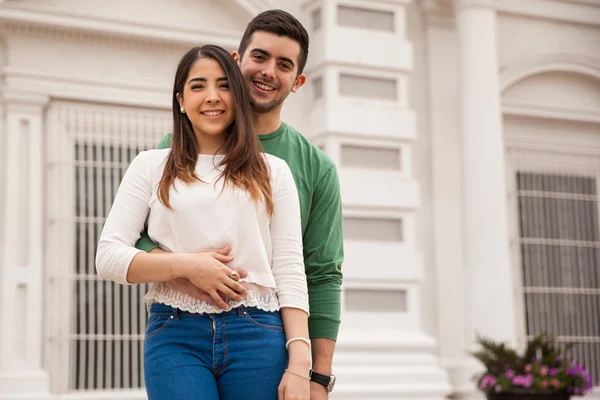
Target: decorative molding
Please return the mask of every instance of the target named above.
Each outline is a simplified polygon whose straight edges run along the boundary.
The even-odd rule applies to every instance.
[[[129,22],[112,21],[72,14],[60,14],[47,10],[28,10],[5,7],[0,7],[0,32],[7,34],[53,34],[63,37],[71,37],[90,40],[114,42],[118,39],[131,42],[188,45],[196,45],[200,43],[213,43],[228,48],[235,48],[239,45],[240,32],[224,31],[182,29],[172,26],[161,26]]]
[[[35,115],[41,113],[49,103],[50,97],[46,94],[35,93],[18,90],[10,90],[4,87],[0,98],[7,112],[16,112]]]
[[[454,8],[456,13],[463,11],[470,8],[492,8],[492,9],[496,8],[496,0],[454,0]]]
[[[597,157],[600,148],[587,145],[575,144],[568,141],[555,142],[549,143],[545,141],[540,141],[539,138],[532,139],[514,138],[507,138],[503,141],[508,151],[514,150],[523,151],[530,151],[552,153],[562,155],[575,155],[579,157]],[[568,134],[566,137],[568,140]]]
[[[507,14],[559,21],[598,26],[600,25],[600,2],[595,0],[579,1],[572,0],[568,1],[562,0],[499,0],[497,8],[499,13]]]
[[[424,15],[425,21],[427,26],[431,26],[449,29],[453,29],[455,26],[455,15],[453,6],[451,1],[431,0],[424,0],[421,4],[421,9]]]
[[[553,53],[549,54],[542,54],[527,58],[508,65],[500,67],[500,87],[501,93],[514,84],[530,76],[545,72],[572,72],[590,76],[600,81],[600,58],[594,56],[588,55],[569,53]]]
[[[503,114],[507,115],[511,115],[561,120],[573,121],[600,124],[600,109],[592,109],[570,108],[554,106],[550,106],[543,104],[538,104],[529,102],[511,101],[509,102],[503,102],[502,107]]]
[[[148,92],[152,92],[164,94],[165,93],[169,94],[172,90],[172,86],[165,85],[138,83],[133,83],[130,81],[111,81],[104,79],[78,78],[71,76],[48,73],[7,67],[3,72],[8,81],[14,78],[35,82],[44,81],[61,84],[84,85],[92,85],[101,89],[111,88],[118,89],[134,90]]]
[[[561,0],[564,2],[576,4],[593,6],[596,7],[600,7],[600,0]]]
[[[391,5],[394,6],[408,6],[415,1],[413,0],[349,0],[345,1],[341,0],[337,3],[340,5],[351,5],[360,7],[365,8],[369,8],[369,6]],[[308,10],[322,3],[325,0],[305,0],[302,4],[302,9]],[[438,0],[431,0],[436,1]],[[448,0],[441,0],[446,1]]]
[[[253,17],[261,12],[275,7],[273,5],[269,0],[232,0],[237,4],[249,14]]]

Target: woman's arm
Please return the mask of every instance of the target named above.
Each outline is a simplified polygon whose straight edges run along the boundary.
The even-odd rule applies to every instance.
[[[306,278],[303,260],[300,208],[297,190],[289,167],[282,161],[273,180],[273,189],[274,213],[271,219],[270,226],[272,245],[272,270],[276,282],[286,340],[299,337],[308,339],[308,296]],[[289,347],[289,369],[307,377],[310,366],[310,349],[307,343],[300,341],[293,341]]]
[[[152,174],[147,152],[142,152],[132,162],[124,176],[104,226],[98,245],[96,257],[96,266],[98,274],[103,278],[126,284],[167,281],[179,278],[186,278],[213,297],[222,308],[229,308],[218,294],[217,290],[234,299],[241,299],[247,290],[230,277],[231,269],[223,264],[231,261],[232,257],[216,253],[182,254],[171,253],[165,254],[150,254],[134,248],[136,241],[149,213],[148,203],[152,194]]]
[[[270,226],[272,245],[272,269],[277,287],[277,291],[289,355],[288,367],[282,379],[278,389],[279,400],[291,398],[298,399],[308,399],[310,395],[309,371],[310,367],[310,348],[308,340],[308,294],[303,259],[300,208],[297,190],[290,170],[286,163],[282,161],[273,180],[273,189],[274,213],[271,219]],[[294,338],[302,338],[302,340],[289,341]]]

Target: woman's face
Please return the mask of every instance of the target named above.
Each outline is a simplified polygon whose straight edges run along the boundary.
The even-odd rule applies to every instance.
[[[184,86],[182,97],[178,95],[179,104],[185,111],[194,129],[195,135],[220,135],[230,126],[235,117],[235,108],[226,75],[218,62],[210,58],[199,58],[193,65],[190,70]]]

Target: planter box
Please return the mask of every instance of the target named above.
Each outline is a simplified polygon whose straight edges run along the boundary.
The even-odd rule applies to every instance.
[[[559,393],[554,393],[550,392],[542,393],[539,392],[535,393],[528,393],[524,391],[523,392],[509,393],[491,393],[486,395],[488,400],[569,400],[571,396],[568,394],[563,392]]]

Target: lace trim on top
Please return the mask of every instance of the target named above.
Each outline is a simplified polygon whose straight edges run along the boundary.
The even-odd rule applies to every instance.
[[[160,283],[155,283],[144,297],[148,310],[152,303],[161,303],[181,310],[199,314],[218,314],[227,310],[216,307],[202,300],[193,297],[187,294],[182,292],[182,287],[176,283],[172,282],[164,282]],[[280,307],[276,293],[276,289],[270,288],[255,284],[242,282],[248,291],[247,297],[240,301],[234,301],[230,299],[225,299],[232,309],[243,305],[247,307],[255,307],[268,312],[278,311]]]

